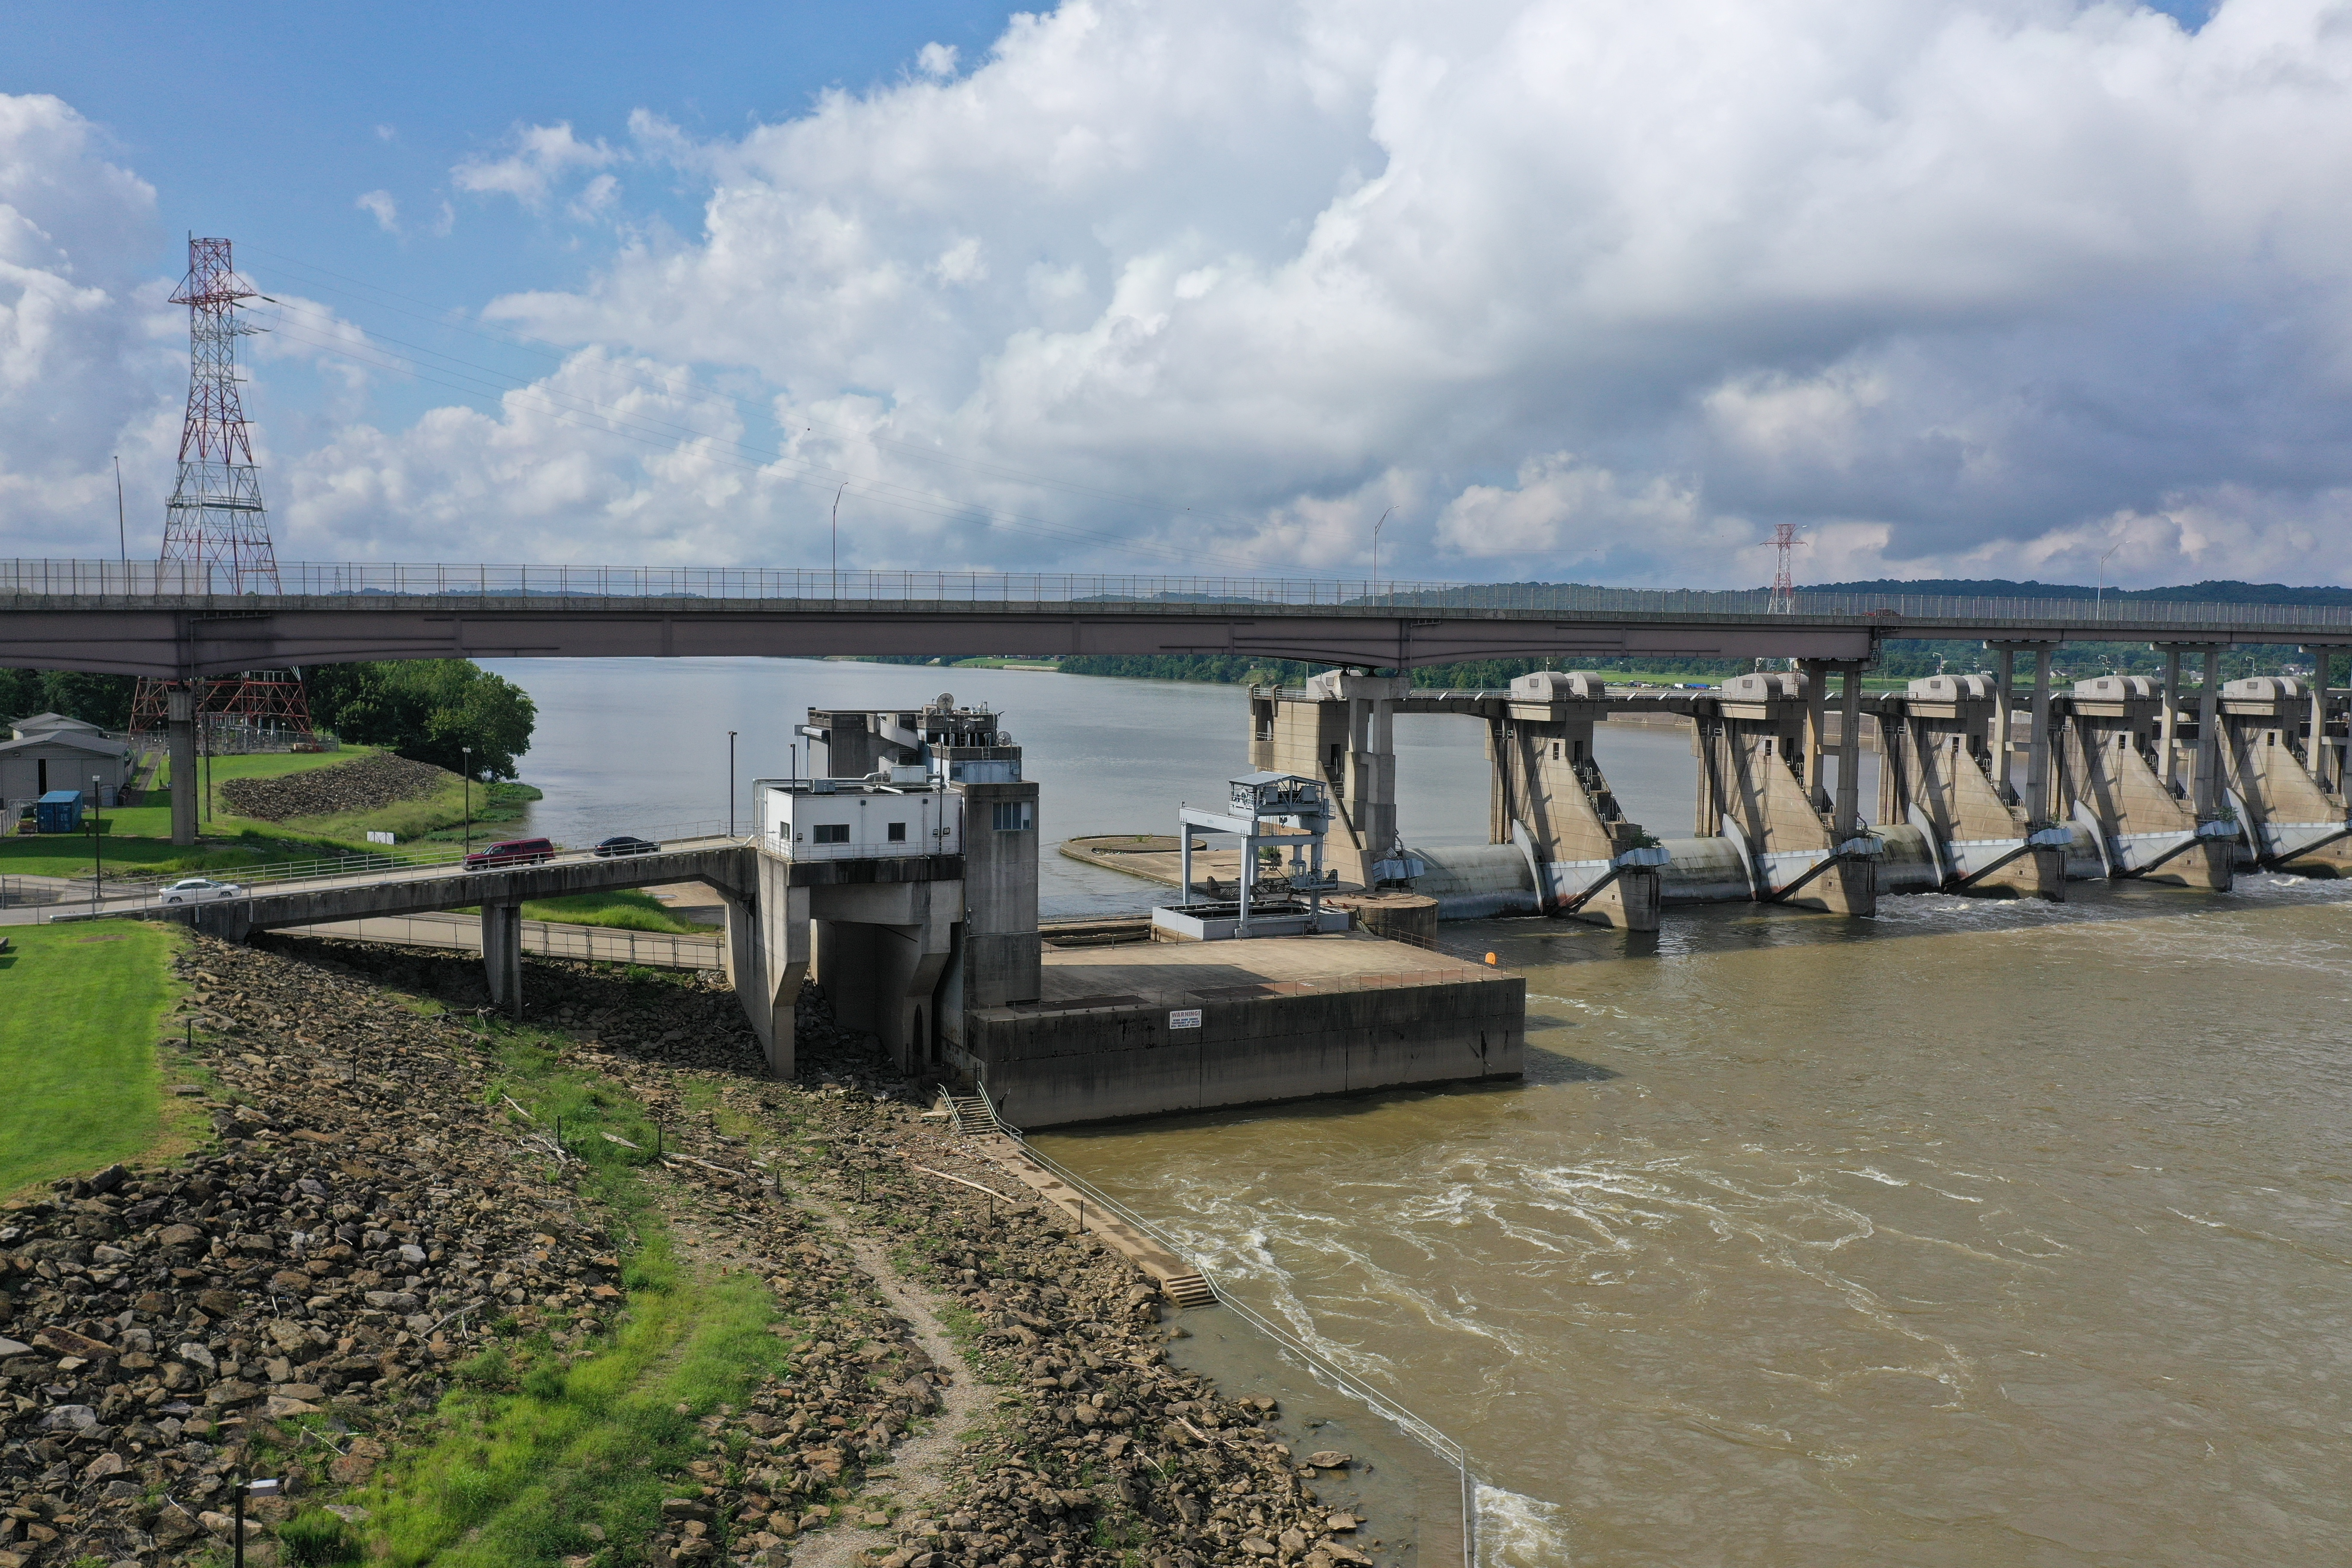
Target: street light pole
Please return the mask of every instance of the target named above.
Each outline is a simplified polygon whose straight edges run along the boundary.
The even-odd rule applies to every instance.
[[[465,788],[464,820],[464,843],[466,855],[470,858],[470,785],[471,780],[470,746],[461,746],[461,753],[464,759]]]
[[[99,811],[100,775],[91,775],[92,794],[91,836],[93,844],[94,864],[92,913],[94,917],[98,913],[103,871],[102,852],[101,818]]]
[[[2104,573],[2106,563],[2126,541],[2119,541],[2102,555],[2099,560],[2097,586],[2095,592],[2095,618],[2104,619]]]
[[[731,730],[728,732],[730,745],[728,779],[730,811],[728,834],[731,838],[735,833],[736,813],[736,744],[738,731]]]
[[[1372,595],[1376,601],[1379,596],[1379,552],[1380,532],[1395,508],[1391,507],[1384,511],[1372,531]]]
[[[835,500],[832,507],[832,597],[836,601],[839,597],[838,543],[838,506],[842,494],[845,491],[846,480],[837,489]]]

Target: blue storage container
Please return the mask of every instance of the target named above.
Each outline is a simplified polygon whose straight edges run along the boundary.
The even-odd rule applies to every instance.
[[[37,831],[41,834],[78,832],[82,826],[83,796],[79,792],[69,790],[55,790],[40,796],[37,802]]]

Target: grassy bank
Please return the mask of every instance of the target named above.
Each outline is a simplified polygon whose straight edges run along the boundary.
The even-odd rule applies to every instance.
[[[563,1140],[588,1171],[580,1193],[604,1210],[623,1244],[621,1280],[628,1304],[612,1335],[581,1353],[568,1356],[549,1336],[509,1334],[459,1368],[460,1385],[442,1400],[435,1438],[389,1468],[367,1495],[370,1561],[450,1568],[498,1568],[598,1552],[600,1542],[641,1540],[657,1529],[661,1500],[677,1494],[678,1476],[711,1447],[698,1419],[783,1367],[792,1342],[770,1330],[779,1316],[773,1293],[754,1276],[719,1274],[680,1259],[639,1169],[650,1161],[656,1135],[642,1106],[609,1079],[563,1068],[551,1037],[518,1033],[498,1042],[504,1076],[492,1093],[511,1098],[530,1114],[508,1113],[520,1131],[563,1127]]]
[[[162,1105],[156,1041],[175,987],[167,968],[177,929],[141,921],[110,921],[7,929],[12,952],[0,955],[0,1079],[10,1091],[0,1099],[0,1197],[70,1173],[85,1172],[153,1151],[168,1133]]]
[[[524,901],[521,913],[526,920],[664,933],[709,935],[717,929],[682,921],[655,899],[641,891],[630,889],[568,896],[551,900]],[[479,914],[478,905],[448,911],[460,914]]]
[[[467,794],[463,779],[451,773],[429,795],[370,811],[268,821],[219,809],[199,819],[199,842],[192,847],[171,844],[171,789],[150,791],[146,804],[97,813],[103,852],[94,857],[89,833],[0,837],[0,874],[86,878],[99,858],[109,869],[142,874],[221,872],[345,851],[386,852],[365,839],[369,831],[392,832],[403,847],[418,842],[440,849],[462,843],[467,836]],[[277,777],[356,760],[373,754],[375,748],[352,746],[336,752],[252,755],[214,759],[215,807],[219,807],[218,787],[235,779]],[[477,840],[520,818],[541,793],[524,784],[497,783],[472,786],[472,835]]]
[[[713,928],[681,920],[659,900],[640,890],[629,889],[525,902],[522,911],[525,919],[648,931],[684,934],[711,934]]]

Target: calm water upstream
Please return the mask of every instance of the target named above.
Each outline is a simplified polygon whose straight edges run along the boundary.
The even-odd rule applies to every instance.
[[[2352,889],[2263,875],[2226,897],[2075,884],[2064,907],[1902,897],[1867,922],[1738,907],[1672,911],[1656,939],[1524,921],[1445,928],[1456,947],[1496,950],[1530,983],[1529,1073],[1517,1089],[1370,1098],[1049,1136],[1043,1146],[1192,1242],[1246,1297],[1468,1444],[1486,1481],[1491,1562],[1587,1564],[2317,1564],[2352,1562]],[[646,665],[501,665],[541,697],[544,739],[526,767],[560,836],[625,830],[611,801],[724,796],[724,730],[763,725],[777,755],[808,704],[890,703],[943,688],[1000,702],[1046,791],[1048,834],[1162,829],[1178,797],[1203,798],[1243,763],[1241,697],[1234,690],[1029,674],[788,664]],[[1399,727],[1407,837],[1429,845],[1484,839],[1485,793],[1475,727],[1431,720]],[[1677,735],[1604,731],[1599,753],[1632,815],[1673,836],[1688,832],[1688,757]],[[1064,861],[1049,865],[1049,901],[1071,911],[1149,902],[1150,887]]]

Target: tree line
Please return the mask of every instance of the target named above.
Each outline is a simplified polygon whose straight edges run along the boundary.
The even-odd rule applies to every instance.
[[[303,672],[313,726],[347,742],[376,746],[455,772],[466,771],[468,746],[475,776],[512,780],[535,729],[535,704],[522,689],[466,659],[368,662],[315,667]],[[117,732],[129,729],[136,679],[88,672],[0,668],[0,712],[20,719],[49,710]]]

